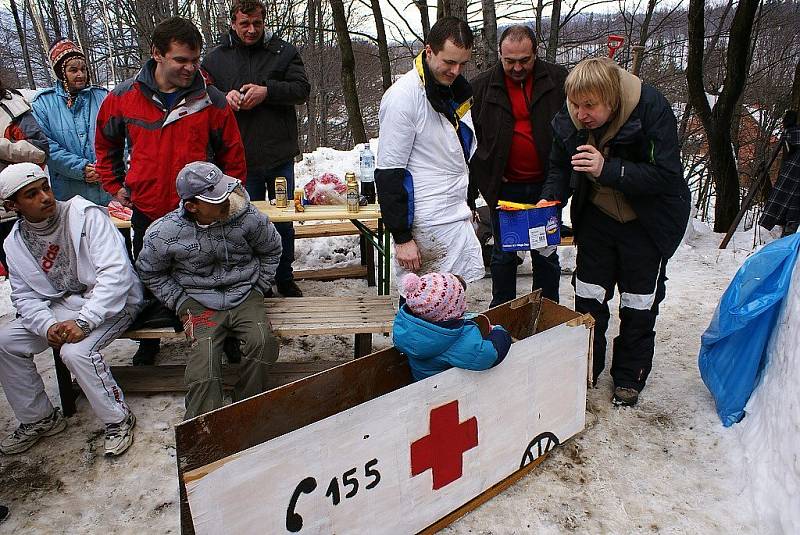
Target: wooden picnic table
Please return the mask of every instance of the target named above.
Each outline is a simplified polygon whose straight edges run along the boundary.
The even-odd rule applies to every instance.
[[[302,224],[313,221],[350,221],[359,231],[361,235],[377,252],[378,259],[377,266],[377,295],[389,295],[391,260],[391,247],[390,234],[383,226],[379,205],[375,204],[360,207],[359,213],[348,212],[345,205],[306,205],[303,212],[296,212],[292,204],[287,208],[279,208],[273,205],[268,201],[252,201],[253,205],[262,212],[266,214],[273,223],[290,222]],[[130,221],[122,220],[112,216],[112,220],[117,228],[124,229],[130,228]],[[372,280],[372,273],[368,273],[368,280]],[[370,223],[377,220],[377,226]],[[371,253],[369,244],[366,249]]]

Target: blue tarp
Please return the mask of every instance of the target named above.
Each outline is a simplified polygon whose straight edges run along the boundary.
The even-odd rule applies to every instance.
[[[736,274],[720,300],[711,322],[701,339],[701,346],[698,362],[702,378],[714,397],[718,414],[724,426],[728,427],[740,421],[745,415],[744,408],[767,362],[767,345],[776,322],[780,307],[788,291],[800,244],[800,234],[795,234],[769,244],[748,258]]]

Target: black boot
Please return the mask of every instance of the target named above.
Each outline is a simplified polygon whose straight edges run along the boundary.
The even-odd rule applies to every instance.
[[[303,294],[301,290],[297,285],[294,280],[287,280],[289,281],[280,282],[276,283],[277,291],[284,297],[303,297]]]
[[[133,357],[132,362],[133,366],[154,365],[156,357],[160,349],[160,339],[142,339],[136,352]]]

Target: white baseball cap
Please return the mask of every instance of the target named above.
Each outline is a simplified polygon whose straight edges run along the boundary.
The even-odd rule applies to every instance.
[[[7,200],[22,188],[34,182],[43,178],[49,178],[42,168],[33,163],[26,162],[22,163],[18,163],[7,166],[0,174],[0,200]]]

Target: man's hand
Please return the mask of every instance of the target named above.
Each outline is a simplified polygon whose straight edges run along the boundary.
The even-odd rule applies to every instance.
[[[240,90],[243,96],[240,106],[241,110],[249,110],[262,103],[266,99],[268,91],[267,92],[267,87],[254,84],[244,84]]]
[[[61,332],[63,337],[64,343],[77,343],[84,339],[86,335],[82,329],[77,324],[74,320],[66,320],[68,321],[61,322],[59,332]]]
[[[114,198],[124,206],[129,208],[133,207],[132,203],[130,199],[130,194],[128,190],[124,187],[119,189]]]
[[[47,341],[49,346],[56,348],[60,348],[63,342],[62,340],[62,336],[60,332],[61,323],[55,323],[48,329],[47,334]]]
[[[238,90],[234,89],[226,93],[226,99],[230,107],[235,111],[240,111],[240,107],[243,99],[243,95]]]
[[[54,324],[48,329],[47,334],[48,344],[52,347],[58,348],[66,343],[77,343],[84,339],[86,336],[82,329],[78,326],[74,320],[67,320],[69,321],[59,322]]]
[[[84,178],[87,183],[100,183],[100,178],[97,172],[94,164],[87,164],[84,169]]]
[[[421,268],[421,258],[419,250],[414,240],[413,240],[400,244],[395,244],[395,256],[399,265],[408,271],[415,272]]]
[[[604,163],[604,156],[593,145],[582,145],[577,147],[578,152],[572,156],[571,162],[574,170],[578,172],[585,172],[596,178],[601,174]]]

